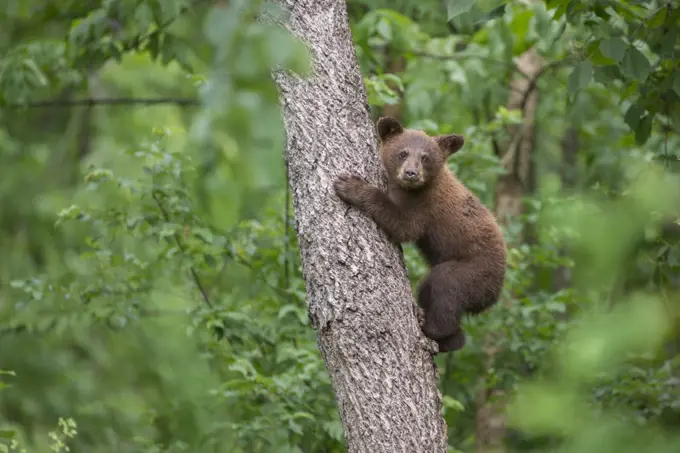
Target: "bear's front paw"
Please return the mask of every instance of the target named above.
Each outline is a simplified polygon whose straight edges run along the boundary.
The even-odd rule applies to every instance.
[[[348,173],[341,173],[334,182],[334,189],[337,196],[347,203],[355,205],[358,204],[365,195],[369,184],[359,175]]]

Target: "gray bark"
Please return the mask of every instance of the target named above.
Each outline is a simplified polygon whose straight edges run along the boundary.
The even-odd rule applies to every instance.
[[[441,414],[441,396],[437,388],[437,371],[412,309],[413,298],[400,250],[366,217],[346,205],[334,194],[333,181],[342,171],[353,170],[384,188],[385,182],[376,147],[377,141],[351,37],[344,0],[279,0],[292,13],[286,27],[308,44],[314,64],[314,75],[306,80],[282,71],[273,75],[280,89],[287,139],[286,155],[311,323],[317,331],[319,348],[328,369],[343,424],[349,452],[384,453],[442,453],[446,451],[447,429]]]

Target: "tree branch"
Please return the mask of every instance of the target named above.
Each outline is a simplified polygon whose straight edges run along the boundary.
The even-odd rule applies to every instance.
[[[547,64],[539,69],[535,76],[530,78],[529,84],[526,90],[523,92],[521,101],[518,109],[524,114],[525,108],[531,95],[537,87],[537,84],[540,78],[550,70],[556,69],[571,62],[572,60],[566,57],[565,59],[557,60]],[[513,161],[525,130],[524,124],[520,124],[511,139],[506,151],[501,160],[500,165],[507,170],[510,171],[509,165]]]
[[[571,63],[573,60],[569,58],[564,58],[566,59],[556,60],[547,64],[540,69],[534,77],[530,79],[529,85],[524,93],[522,100],[520,104],[520,110],[524,111],[526,105],[530,96],[535,89],[540,78],[549,71]]]
[[[207,292],[204,287],[194,267],[190,265],[190,272],[195,283],[205,302],[208,307],[212,309],[213,305],[211,302]],[[158,196],[156,192],[152,193],[152,197],[157,206],[166,222],[170,222],[170,218],[169,214],[162,203]],[[184,247],[179,238],[177,234],[173,235],[173,236],[177,246],[182,253],[186,252],[185,251]]]
[[[63,108],[75,106],[84,106],[88,107],[105,106],[120,106],[139,105],[146,106],[166,104],[172,104],[180,106],[197,106],[201,104],[197,99],[191,98],[140,98],[122,97],[120,98],[96,98],[74,99],[60,99],[37,101],[32,101],[21,104],[10,104],[6,107],[14,109],[29,108]]]
[[[490,57],[466,53],[461,53],[450,55],[440,55],[419,51],[408,51],[416,56],[431,59],[447,61],[460,61],[470,59],[476,59],[488,62],[502,65],[510,67],[525,78],[529,78],[529,76],[520,69],[515,62],[497,59]]]

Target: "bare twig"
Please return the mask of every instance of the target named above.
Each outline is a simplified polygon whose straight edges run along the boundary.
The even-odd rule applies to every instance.
[[[123,97],[121,98],[96,98],[74,99],[63,99],[36,101],[18,104],[11,104],[6,107],[15,109],[28,108],[57,108],[77,106],[95,107],[96,106],[121,106],[138,105],[147,106],[165,104],[172,104],[180,106],[197,106],[201,103],[197,99],[189,98],[139,98]]]
[[[529,85],[523,96],[519,109],[523,111],[529,98],[532,93],[536,88],[539,80],[542,76],[551,70],[556,69],[562,66],[572,63],[574,59],[567,58],[559,60],[556,60],[543,66],[530,81]]]
[[[567,59],[557,60],[550,63],[544,66],[536,73],[534,77],[531,77],[527,88],[524,92],[520,103],[519,110],[524,112],[527,103],[531,95],[537,87],[538,82],[540,78],[551,70],[556,69],[564,65],[569,64],[572,60],[568,58]],[[507,149],[507,151],[502,158],[500,164],[504,168],[509,169],[508,167],[514,158],[522,138],[525,129],[524,125],[520,125],[512,137],[510,144]]]

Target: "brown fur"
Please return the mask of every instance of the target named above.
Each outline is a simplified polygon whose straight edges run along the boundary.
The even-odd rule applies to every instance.
[[[464,314],[479,314],[497,303],[504,282],[506,261],[506,249],[501,231],[492,213],[453,174],[446,165],[447,158],[463,146],[464,138],[456,134],[431,137],[420,131],[405,129],[393,118],[380,118],[376,124],[381,141],[380,156],[388,177],[388,189],[386,193],[371,185],[359,176],[347,173],[340,175],[333,185],[339,198],[370,216],[395,242],[414,242],[430,266],[430,271],[418,285],[418,302],[423,311],[419,317],[424,334],[438,343],[440,352],[457,350],[465,345],[465,336],[461,327],[461,319]]]

